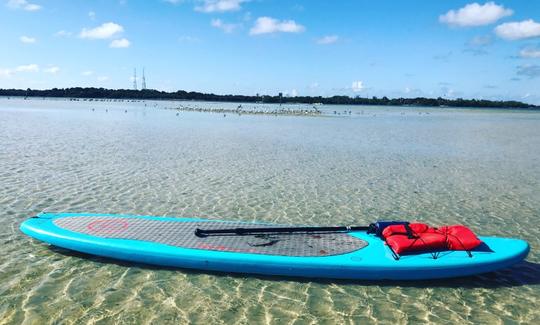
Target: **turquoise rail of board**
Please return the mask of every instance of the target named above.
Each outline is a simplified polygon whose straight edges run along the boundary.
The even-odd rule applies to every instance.
[[[363,242],[362,247],[347,252],[321,256],[291,256],[235,250],[224,246],[200,245],[196,247],[182,247],[183,244],[167,244],[159,241],[160,233],[148,228],[138,230],[145,239],[115,238],[133,224],[138,224],[142,221],[148,221],[166,230],[176,223],[216,224],[216,220],[84,213],[44,213],[23,222],[20,227],[21,231],[29,236],[52,245],[84,253],[127,261],[161,266],[221,272],[316,278],[376,280],[413,280],[457,277],[489,272],[506,268],[525,259],[529,251],[528,242],[519,239],[488,237],[479,237],[485,244],[481,249],[472,251],[472,258],[462,251],[444,251],[439,253],[436,259],[429,253],[402,256],[399,260],[395,259],[390,250],[381,239],[364,231],[357,231],[345,234],[352,237],[346,243]],[[68,221],[76,223],[78,228],[63,226]],[[152,233],[154,237],[145,238],[145,232]],[[191,232],[181,236],[195,236]],[[98,231],[97,235],[91,231]],[[192,238],[178,238],[184,240]]]

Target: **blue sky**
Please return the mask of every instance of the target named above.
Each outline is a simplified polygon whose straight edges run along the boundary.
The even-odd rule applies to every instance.
[[[0,88],[42,88],[84,86],[115,88],[131,88],[134,67],[140,73],[145,66],[148,87],[168,91],[180,89],[205,92],[247,94],[284,92],[290,95],[332,95],[408,97],[424,96],[456,98],[514,99],[540,104],[540,1],[475,1],[412,0],[408,1],[318,0],[291,1],[277,0],[86,0],[2,0],[0,7]]]

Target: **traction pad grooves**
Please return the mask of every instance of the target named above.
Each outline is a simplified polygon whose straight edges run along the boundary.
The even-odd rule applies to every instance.
[[[177,247],[218,251],[287,256],[328,256],[344,254],[364,248],[368,242],[344,233],[292,234],[253,235],[239,236],[212,236],[201,238],[194,235],[195,228],[213,229],[236,228],[236,227],[249,228],[261,227],[261,224],[254,224],[238,222],[225,222],[203,221],[198,222],[188,221],[156,220],[141,218],[118,218],[98,216],[78,216],[53,219],[53,223],[59,227],[71,231],[103,238],[136,240],[159,243]]]

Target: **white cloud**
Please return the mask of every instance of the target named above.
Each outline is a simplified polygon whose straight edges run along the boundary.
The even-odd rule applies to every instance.
[[[14,72],[38,72],[39,70],[39,66],[36,64],[29,64],[27,65],[23,65],[19,66],[14,69]]]
[[[489,45],[493,42],[492,37],[488,35],[484,36],[476,36],[471,39],[468,43],[469,46],[481,47]]]
[[[173,4],[177,4],[183,1],[184,0],[163,0],[166,2]]]
[[[439,22],[454,26],[464,27],[471,26],[481,26],[491,24],[502,18],[513,14],[513,10],[504,8],[504,6],[495,4],[494,2],[488,2],[483,5],[476,3],[467,4],[467,5],[457,10],[450,10],[445,14],[439,16]]]
[[[525,64],[517,67],[517,75],[521,76],[525,76],[531,78],[535,78],[540,77],[540,67],[539,65],[531,64]]]
[[[103,82],[109,80],[109,77],[107,76],[99,76],[97,79],[98,81]]]
[[[21,9],[27,11],[36,11],[41,10],[42,6],[35,4],[27,2],[29,1],[23,0],[10,0],[7,2],[7,6],[12,9]]]
[[[525,48],[520,51],[520,56],[523,58],[540,58],[540,48]]]
[[[184,43],[197,43],[201,42],[201,38],[200,40],[199,38],[187,35],[183,35],[178,38],[178,41]]]
[[[493,42],[493,40],[491,36],[487,35],[483,36],[476,36],[474,37],[465,44],[465,48],[463,50],[464,53],[469,53],[476,56],[485,55],[489,54],[488,48]]]
[[[211,26],[222,30],[226,33],[231,33],[239,26],[236,24],[225,23],[220,19],[213,19],[211,22]]]
[[[332,44],[337,42],[339,38],[337,35],[328,35],[317,39],[316,43],[321,45],[325,45]]]
[[[298,95],[298,93],[296,89],[292,89],[291,92],[291,97],[297,97]]]
[[[515,22],[505,23],[500,25],[495,28],[495,33],[500,37],[507,40],[516,40],[536,37],[540,37],[540,23],[535,22],[531,19],[519,22]]]
[[[68,37],[72,35],[72,33],[64,30],[61,30],[57,32],[53,35],[55,36],[60,37]]]
[[[0,68],[0,77],[10,77],[12,75],[12,71],[9,69],[4,69]]]
[[[83,38],[92,39],[106,39],[111,38],[124,31],[124,29],[121,25],[111,22],[107,22],[97,27],[90,29],[85,28],[80,32],[79,37]]]
[[[60,70],[61,69],[57,66],[51,66],[43,70],[46,73],[55,74],[59,72]]]
[[[94,74],[95,73],[91,70],[86,70],[88,71],[83,71],[81,74],[81,75],[86,76],[90,76]]]
[[[17,68],[9,69],[0,69],[0,77],[11,77],[13,74],[21,72],[39,72],[39,66],[36,64],[29,64],[27,65],[22,65],[15,67]]]
[[[40,5],[34,4],[28,4],[23,8],[27,11],[37,11],[41,9],[42,7]]]
[[[353,81],[352,84],[351,88],[353,92],[359,92],[363,90],[364,88],[363,82],[361,81]]]
[[[280,21],[276,19],[269,17],[259,17],[256,21],[254,26],[250,29],[250,35],[258,35],[263,34],[280,32],[293,33],[299,33],[304,31],[305,27],[299,24],[292,20],[286,20]]]
[[[130,45],[131,44],[129,40],[125,38],[120,39],[114,40],[110,43],[109,47],[114,48],[128,48]]]
[[[21,36],[20,39],[21,42],[27,44],[32,44],[36,42],[36,38],[31,37],[27,36]]]
[[[218,12],[237,11],[241,9],[241,5],[243,2],[247,2],[247,0],[203,0],[203,4],[195,7],[195,10],[200,12],[209,13]]]

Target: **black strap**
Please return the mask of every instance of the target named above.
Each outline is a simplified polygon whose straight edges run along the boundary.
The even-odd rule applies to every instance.
[[[409,237],[409,239],[413,239],[416,237],[413,234],[412,228],[411,230],[409,223],[405,224],[404,223],[404,227],[406,231],[408,239]]]
[[[396,253],[390,245],[389,246],[387,242],[386,244],[387,246],[390,250],[394,259],[395,261],[396,259],[396,261],[400,259],[400,258],[399,254]]]
[[[447,237],[450,236],[454,237],[461,245],[464,251],[466,251],[467,255],[472,258],[473,256],[471,251],[466,249],[465,245],[463,243],[459,237],[455,235],[446,233],[445,234]]]

